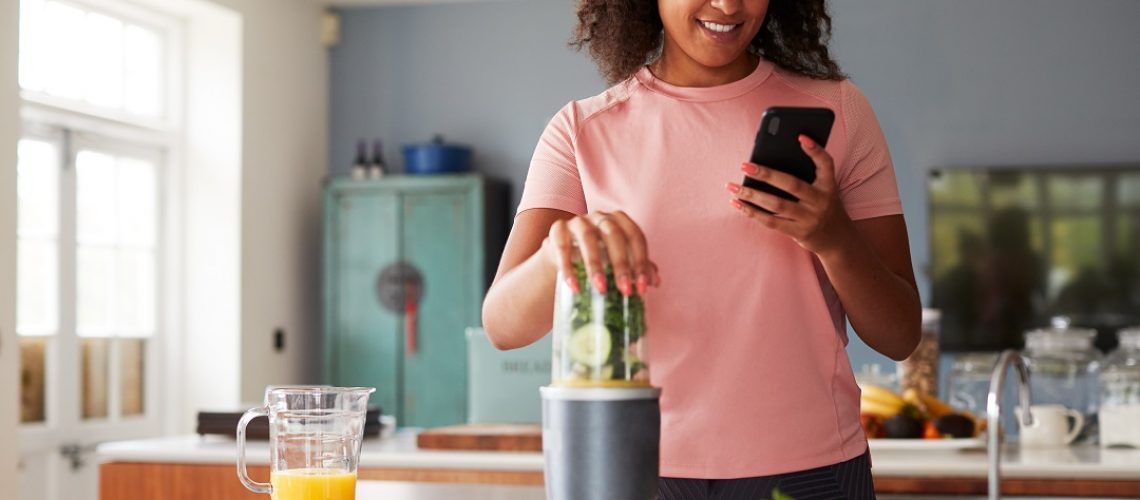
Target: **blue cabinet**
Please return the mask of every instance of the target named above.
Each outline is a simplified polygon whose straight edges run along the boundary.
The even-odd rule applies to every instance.
[[[465,328],[480,325],[481,303],[485,291],[488,262],[497,262],[501,236],[505,233],[505,189],[476,175],[417,177],[396,176],[379,180],[357,181],[335,178],[325,188],[324,292],[325,380],[333,385],[377,387],[372,402],[397,417],[400,426],[431,427],[465,422],[467,401],[467,362]]]

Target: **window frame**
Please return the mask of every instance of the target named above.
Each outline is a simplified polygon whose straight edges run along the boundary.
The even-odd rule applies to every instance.
[[[152,118],[19,87],[22,126],[21,139],[45,140],[55,145],[60,156],[58,249],[59,323],[45,350],[45,418],[42,422],[19,423],[22,450],[40,449],[62,439],[55,434],[61,429],[96,434],[100,440],[128,439],[142,433],[157,435],[167,426],[166,398],[160,390],[176,375],[168,362],[168,352],[181,336],[181,323],[177,317],[178,289],[174,283],[181,277],[177,248],[180,238],[178,207],[181,197],[177,182],[181,175],[185,128],[184,115],[186,65],[184,20],[119,0],[55,0],[157,30],[165,40],[163,113],[160,118]],[[81,393],[80,338],[75,326],[77,283],[76,264],[75,161],[78,150],[84,148],[155,161],[156,168],[155,299],[153,335],[146,337],[111,335],[108,356],[108,418],[84,420],[81,416]],[[144,338],[143,414],[122,417],[121,339],[131,340]],[[64,385],[60,373],[73,373],[78,376],[66,385],[75,385],[75,396],[61,394]]]
[[[98,434],[107,439],[125,439],[142,431],[158,433],[165,418],[160,390],[168,374],[159,368],[164,364],[166,344],[179,333],[170,328],[175,322],[169,320],[171,270],[176,269],[171,263],[168,238],[171,233],[168,203],[159,202],[156,208],[154,333],[147,337],[115,334],[101,337],[109,340],[107,386],[108,418],[81,419],[80,397],[82,388],[77,384],[75,398],[64,398],[62,389],[81,380],[80,343],[86,338],[79,335],[76,326],[77,302],[77,284],[76,177],[75,160],[80,150],[89,150],[153,161],[156,166],[155,189],[160,201],[170,187],[171,153],[160,143],[130,142],[90,132],[79,132],[38,122],[26,122],[21,138],[49,142],[58,148],[60,163],[59,187],[58,270],[58,325],[53,335],[18,335],[17,338],[48,338],[45,353],[45,393],[61,396],[45,396],[45,418],[42,422],[21,423],[22,439],[31,446],[52,440],[54,432],[63,425]],[[122,416],[121,340],[145,339],[143,398],[142,415]],[[70,374],[72,369],[77,378],[65,384],[61,375]]]

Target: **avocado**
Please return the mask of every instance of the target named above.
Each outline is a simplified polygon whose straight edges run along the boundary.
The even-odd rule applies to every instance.
[[[900,413],[888,419],[882,424],[887,438],[906,439],[913,439],[922,438],[924,421],[913,416],[907,412],[900,412]]]
[[[957,414],[948,414],[934,419],[934,426],[943,437],[963,438],[967,438],[975,436],[976,428],[974,420],[963,415]]]

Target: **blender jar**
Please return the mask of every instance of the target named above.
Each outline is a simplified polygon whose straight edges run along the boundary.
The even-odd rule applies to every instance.
[[[1101,445],[1105,447],[1114,446],[1126,446],[1140,448],[1140,326],[1118,332],[1119,348],[1107,357],[1099,378],[1101,385],[1099,419]]]
[[[572,260],[578,291],[573,291],[560,271],[557,281],[553,327],[552,385],[566,387],[649,387],[648,349],[646,335],[644,299],[634,290],[630,296],[623,296],[617,287],[612,267],[605,259],[604,246],[602,252],[607,286],[605,293],[598,292],[590,283],[583,260],[575,247]]]
[[[627,298],[618,289],[613,270],[602,253],[607,292],[598,292],[591,284],[582,259],[575,247],[571,257],[574,287],[560,273],[556,283],[553,328],[552,385],[540,388],[543,405],[543,444],[546,497],[551,500],[652,500],[658,497],[660,422],[660,390],[649,386],[644,301],[635,291]]]

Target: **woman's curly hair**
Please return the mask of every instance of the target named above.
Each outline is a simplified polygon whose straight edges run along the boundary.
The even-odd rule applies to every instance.
[[[580,0],[577,10],[578,23],[569,45],[579,50],[585,47],[598,66],[601,74],[611,84],[625,80],[650,61],[661,50],[663,25],[659,13],[656,0]],[[829,52],[828,45],[831,35],[831,20],[825,0],[771,0],[762,26],[750,45],[750,49],[781,68],[816,79],[839,80],[846,78]]]

